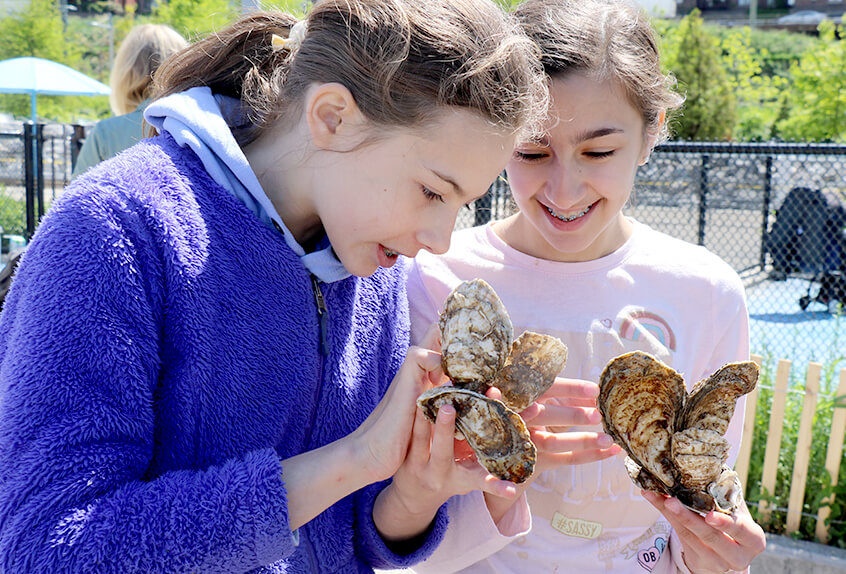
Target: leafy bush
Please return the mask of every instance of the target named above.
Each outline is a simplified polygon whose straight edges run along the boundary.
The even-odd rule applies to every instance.
[[[729,82],[737,98],[737,120],[733,132],[733,139],[744,141],[764,141],[772,139],[776,122],[784,105],[783,90],[787,83],[786,79],[777,75],[767,75],[763,73],[763,64],[769,54],[763,49],[753,47],[752,32],[748,26],[740,29],[735,28],[722,35],[721,40],[724,66],[728,73]]]
[[[9,234],[24,235],[26,228],[25,221],[26,209],[24,200],[15,199],[6,195],[4,186],[0,186],[0,227],[1,225],[5,234]]]

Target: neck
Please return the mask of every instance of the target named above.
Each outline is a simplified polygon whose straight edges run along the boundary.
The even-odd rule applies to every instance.
[[[314,170],[309,167],[307,159],[310,155],[309,138],[308,132],[300,126],[285,130],[277,126],[264,132],[261,136],[243,148],[244,153],[260,184],[284,223],[297,241],[306,251],[310,251],[323,234],[322,226],[309,190],[312,189],[311,180],[314,176]]]

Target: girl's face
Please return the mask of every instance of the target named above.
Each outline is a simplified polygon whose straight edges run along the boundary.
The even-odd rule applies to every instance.
[[[612,81],[596,81],[578,72],[553,80],[551,88],[552,105],[545,135],[538,141],[518,143],[507,170],[509,184],[520,212],[494,228],[513,247],[535,257],[559,261],[588,261],[610,254],[621,246],[631,234],[630,224],[621,211],[631,192],[637,167],[646,161],[652,142],[647,139],[641,114],[633,107],[619,87]]]
[[[457,213],[465,205],[484,195],[511,155],[515,141],[514,136],[496,132],[483,118],[464,110],[447,110],[436,124],[421,130],[401,130],[351,151],[333,156],[331,165],[326,165],[314,198],[316,211],[337,255],[348,271],[357,276],[369,276],[380,267],[389,267],[395,263],[398,253],[412,258],[422,249],[441,254],[448,249]]]

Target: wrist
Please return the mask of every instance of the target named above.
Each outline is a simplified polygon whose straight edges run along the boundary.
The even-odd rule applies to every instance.
[[[378,495],[374,504],[373,517],[377,529],[386,541],[395,541],[409,539],[419,535],[426,531],[440,508],[447,501],[431,499],[427,501],[421,500],[410,500],[407,496],[403,496],[395,484],[391,483]]]
[[[413,492],[409,492],[403,489],[396,479],[383,491],[387,500],[392,507],[410,517],[418,519],[422,517],[433,517],[436,512],[449,498],[437,493],[427,493],[421,489],[417,489]]]
[[[514,498],[507,498],[491,494],[487,492],[483,493],[486,506],[491,517],[494,523],[497,525],[502,518],[521,498],[525,492],[530,482],[528,481],[516,486],[517,494]]]

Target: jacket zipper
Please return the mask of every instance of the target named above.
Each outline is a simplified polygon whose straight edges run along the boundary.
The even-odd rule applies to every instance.
[[[316,277],[312,275],[311,277],[319,319],[320,340],[323,357],[328,357],[329,352],[327,330],[328,332],[328,311],[325,304],[325,300]]]
[[[317,278],[313,274],[311,277],[313,290],[318,316],[319,344],[318,374],[316,388],[314,394],[313,412],[307,430],[306,439],[310,448],[313,443],[311,434],[313,429],[322,394],[322,388],[324,372],[324,361],[329,357],[328,334],[328,310],[326,306],[324,297]],[[312,543],[304,525],[300,533],[306,535],[301,537],[301,542],[305,543],[310,572],[319,572],[319,564]]]

